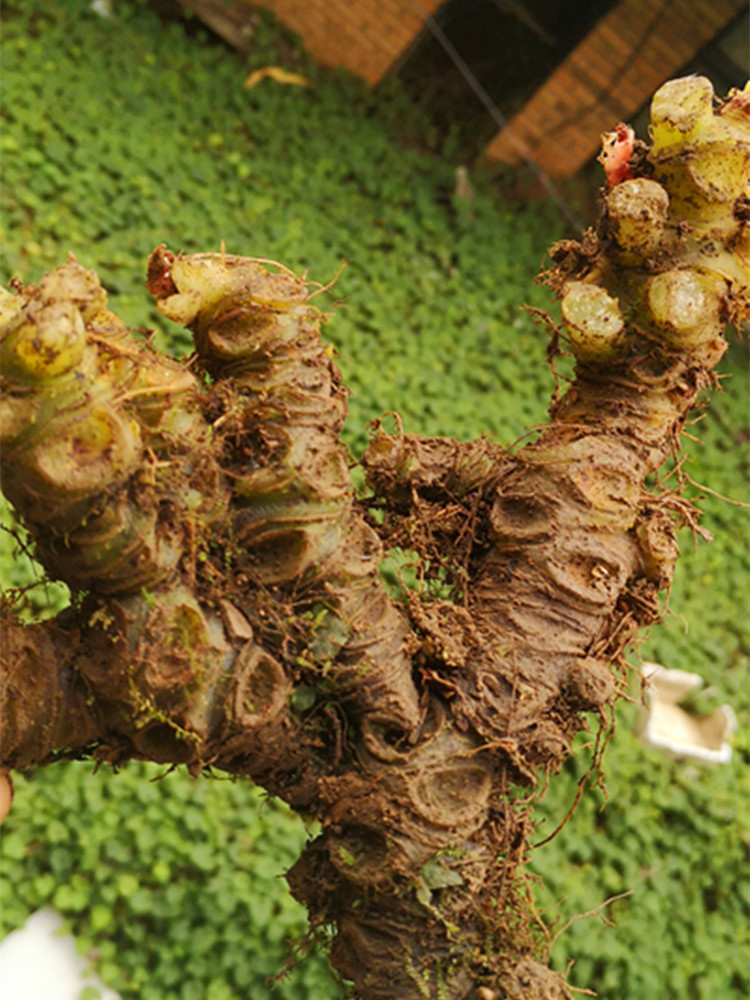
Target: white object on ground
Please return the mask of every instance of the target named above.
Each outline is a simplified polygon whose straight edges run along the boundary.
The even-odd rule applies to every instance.
[[[668,751],[674,755],[714,763],[727,763],[731,758],[731,747],[728,741],[737,726],[736,716],[729,704],[721,706],[709,714],[701,715],[687,710],[678,704],[704,684],[700,675],[676,669],[668,669],[653,663],[644,663],[642,669],[647,685],[649,707],[642,738],[648,745]]]
[[[90,6],[91,10],[100,16],[107,19],[111,19],[114,17],[114,13],[111,0],[93,0]]]
[[[99,988],[101,1000],[120,1000],[119,995],[106,987],[91,973],[87,974],[88,961],[76,953],[74,937],[59,933],[64,921],[52,908],[45,907],[31,916],[23,927],[9,934],[0,944],[0,1000],[79,1000],[82,990],[87,986]]]

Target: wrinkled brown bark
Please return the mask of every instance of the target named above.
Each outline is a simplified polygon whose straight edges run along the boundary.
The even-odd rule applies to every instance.
[[[322,830],[288,875],[293,893],[307,905],[314,926],[335,925],[331,961],[366,1000],[568,997],[564,979],[545,968],[545,944],[522,877],[537,780],[558,770],[590,712],[605,720],[624,682],[623,652],[643,625],[655,622],[677,558],[676,528],[698,516],[676,493],[646,490],[646,477],[678,449],[680,430],[723,352],[722,325],[748,312],[750,239],[747,225],[748,103],[740,94],[714,113],[702,85],[677,80],[673,117],[655,111],[655,146],[635,176],[612,188],[595,233],[555,248],[548,282],[562,294],[566,333],[577,359],[576,382],[551,408],[549,425],[534,442],[512,453],[487,441],[464,443],[376,431],[362,461],[371,494],[355,498],[340,435],[347,393],[318,333],[319,320],[304,282],[283,269],[221,254],[175,257],[162,247],[150,257],[148,284],[164,314],[193,330],[198,358],[193,370],[158,358],[135,343],[107,309],[96,279],[73,262],[5,305],[4,483],[48,571],[87,592],[59,621],[23,628],[6,609],[3,660],[3,762],[16,768],[47,761],[65,747],[116,763],[131,756],[247,775],[297,808],[320,818]],[[411,593],[403,604],[388,596],[377,573],[384,546],[416,550],[425,577],[441,575],[450,591],[440,600]],[[701,165],[721,141],[741,150],[737,173],[706,184]],[[40,719],[38,692],[49,705]]]

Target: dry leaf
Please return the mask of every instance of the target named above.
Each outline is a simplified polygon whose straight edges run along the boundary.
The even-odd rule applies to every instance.
[[[279,83],[306,86],[310,84],[307,78],[299,74],[293,73],[276,66],[269,66],[254,71],[248,76],[245,82],[245,87],[249,89],[255,86],[263,79],[267,77],[272,79]]]

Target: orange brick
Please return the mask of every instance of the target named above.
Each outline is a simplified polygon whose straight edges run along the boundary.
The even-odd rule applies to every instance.
[[[558,67],[527,104],[487,146],[487,156],[517,162],[520,146],[554,177],[574,171],[597,151],[594,136],[633,115],[662,81],[678,72],[697,50],[746,7],[747,0],[621,0],[592,29],[588,36]],[[411,0],[259,0],[300,35],[310,54],[326,66],[341,66],[357,73],[374,85],[425,27],[424,15]],[[434,13],[444,0],[418,0],[425,12]]]

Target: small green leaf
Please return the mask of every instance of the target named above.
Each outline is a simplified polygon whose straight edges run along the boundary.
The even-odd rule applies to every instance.
[[[425,906],[430,906],[432,898],[431,892],[427,885],[422,881],[416,888],[416,895],[419,902]]]
[[[165,884],[170,880],[171,871],[170,867],[163,859],[155,863],[152,869],[152,875],[155,881],[161,884]]]
[[[315,687],[308,685],[300,684],[295,689],[291,697],[291,704],[293,709],[298,712],[304,712],[311,708],[315,702],[317,696],[317,692]]]
[[[216,866],[216,857],[210,847],[204,844],[199,844],[192,852],[190,856],[193,864],[200,870],[206,872],[213,870]]]
[[[463,879],[459,873],[449,868],[439,859],[431,859],[422,866],[421,873],[422,878],[426,886],[430,889],[435,889],[449,887],[463,884]]]
[[[14,832],[4,835],[1,842],[2,846],[2,853],[8,860],[17,861],[22,859],[25,855],[27,851],[27,845],[26,841],[19,832]]]
[[[117,876],[116,882],[118,893],[121,897],[130,898],[138,889],[140,884],[138,878],[132,874],[128,873],[123,873]]]
[[[109,927],[113,922],[113,915],[111,909],[107,906],[98,904],[91,908],[89,919],[90,921],[91,930],[95,933]]]
[[[88,892],[84,889],[80,888],[74,888],[70,885],[65,884],[58,887],[53,897],[53,903],[54,907],[64,914],[69,913],[77,913],[86,909],[90,901]]]

